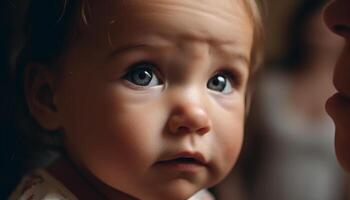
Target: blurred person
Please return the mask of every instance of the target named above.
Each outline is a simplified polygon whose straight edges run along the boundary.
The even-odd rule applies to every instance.
[[[333,137],[330,133],[334,128],[330,120],[323,111],[323,104],[329,95],[334,91],[330,83],[332,68],[342,44],[342,40],[328,31],[321,21],[323,0],[304,1],[297,12],[290,28],[292,36],[289,58],[285,65],[286,71],[280,71],[267,74],[260,86],[260,110],[266,129],[261,137],[266,137],[265,151],[262,163],[254,190],[255,199],[280,199],[287,200],[291,199],[326,200],[340,199],[343,188],[344,178],[336,164],[332,147]]]
[[[326,24],[332,31],[345,39],[345,47],[339,59],[335,68],[333,82],[338,92],[329,99],[326,106],[328,112],[333,119],[336,127],[335,138],[335,145],[337,157],[344,169],[350,172],[350,99],[349,101],[350,93],[350,19],[350,1],[346,0],[335,0],[327,8],[324,15]]]
[[[331,82],[332,68],[343,44],[343,40],[328,30],[322,20],[322,11],[325,1],[321,0],[309,0],[301,2],[292,18],[289,29],[290,37],[290,44],[287,59],[283,59],[277,67],[271,69],[271,71],[266,71],[258,85],[257,95],[251,112],[253,116],[247,126],[255,129],[249,128],[248,132],[256,143],[261,143],[261,162],[256,156],[251,158],[255,160],[249,165],[257,165],[252,169],[256,175],[252,177],[251,189],[249,198],[263,200],[267,199],[292,200],[332,200],[341,199],[345,193],[345,177],[336,162],[333,147],[333,135],[329,133],[334,130],[333,124],[324,111],[324,103],[330,94],[334,92]],[[256,147],[248,143],[248,151],[258,154]]]

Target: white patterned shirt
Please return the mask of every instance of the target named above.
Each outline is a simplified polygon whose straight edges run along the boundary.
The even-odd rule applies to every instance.
[[[78,198],[71,192],[59,181],[44,170],[38,170],[25,176],[12,194],[9,198],[9,200],[78,200]],[[187,200],[214,200],[213,196],[209,192],[205,190],[201,190],[189,199]]]

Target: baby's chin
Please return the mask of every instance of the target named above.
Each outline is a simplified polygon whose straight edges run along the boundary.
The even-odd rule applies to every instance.
[[[184,200],[188,199],[201,190],[214,186],[225,177],[231,168],[227,168],[219,170],[206,170],[198,172],[198,174],[194,174],[189,172],[185,172],[171,173],[171,177],[167,173],[162,177],[157,176],[150,178],[146,174],[144,178],[140,177],[132,178],[125,180],[122,179],[122,177],[117,175],[113,176],[109,173],[104,173],[111,170],[92,170],[95,177],[106,186],[113,190],[119,191],[127,195],[137,199],[148,200]],[[118,178],[112,178],[114,177],[120,177]]]
[[[205,189],[213,185],[206,182],[200,182],[194,183],[188,180],[184,179],[175,179],[177,180],[172,180],[168,182],[150,184],[145,186],[141,188],[135,187],[127,187],[123,192],[129,196],[136,198],[134,199],[151,200],[187,200],[201,190]],[[107,183],[110,187],[120,191],[117,187],[113,187],[113,185]],[[132,199],[134,198],[130,198],[130,200]]]
[[[217,177],[209,176],[202,177],[194,181],[194,180],[190,181],[186,178],[180,179],[175,179],[165,183],[157,185],[158,184],[151,185],[150,188],[146,189],[144,196],[139,196],[138,199],[153,200],[186,200],[194,196],[198,192],[205,189],[212,187],[217,184],[225,177],[222,173],[221,176],[215,176]],[[149,191],[152,190],[152,193]]]

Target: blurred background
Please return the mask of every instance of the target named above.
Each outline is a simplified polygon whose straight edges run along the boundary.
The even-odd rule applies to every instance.
[[[227,178],[212,190],[218,200],[341,200],[350,199],[349,178],[342,170],[337,163],[333,146],[334,128],[332,121],[325,112],[324,105],[325,101],[334,91],[332,84],[332,69],[343,44],[342,40],[328,31],[322,20],[322,13],[327,0],[265,0],[266,55],[262,70],[256,83],[256,91],[253,97],[249,116],[247,120],[244,146],[238,163]],[[14,132],[13,117],[14,107],[10,82],[10,68],[13,63],[13,56],[18,50],[21,43],[20,39],[21,29],[12,25],[21,23],[24,8],[14,0],[0,0],[1,27],[0,32],[0,118],[1,122],[0,131],[0,151],[1,155],[0,166],[0,199],[5,199],[6,194],[12,190],[20,177],[21,169],[20,160],[16,160],[15,155],[18,150],[18,135]]]
[[[21,146],[19,143],[19,135],[15,126],[15,102],[11,70],[14,65],[14,60],[15,56],[18,51],[21,44],[20,36],[22,32],[21,27],[27,0],[0,0],[0,199],[7,199],[8,194],[11,193],[21,177],[23,171],[22,167],[24,166],[21,160],[17,159],[17,154],[20,150]]]
[[[322,16],[325,5],[329,2],[325,0],[267,0],[265,5],[266,51],[266,56],[261,73],[256,83],[256,90],[252,100],[250,114],[247,121],[244,146],[238,163],[231,173],[214,191],[219,200],[339,200],[350,199],[349,178],[338,165],[333,147],[334,125],[325,112],[324,105],[328,97],[335,93],[332,84],[332,70],[343,45],[342,39],[330,32],[323,22]]]

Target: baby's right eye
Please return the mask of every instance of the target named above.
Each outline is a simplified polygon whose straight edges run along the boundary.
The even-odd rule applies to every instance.
[[[122,78],[126,80],[137,86],[150,87],[160,85],[162,84],[160,80],[154,71],[155,66],[151,63],[147,62],[140,62],[142,63],[137,63],[131,66],[127,73]]]

